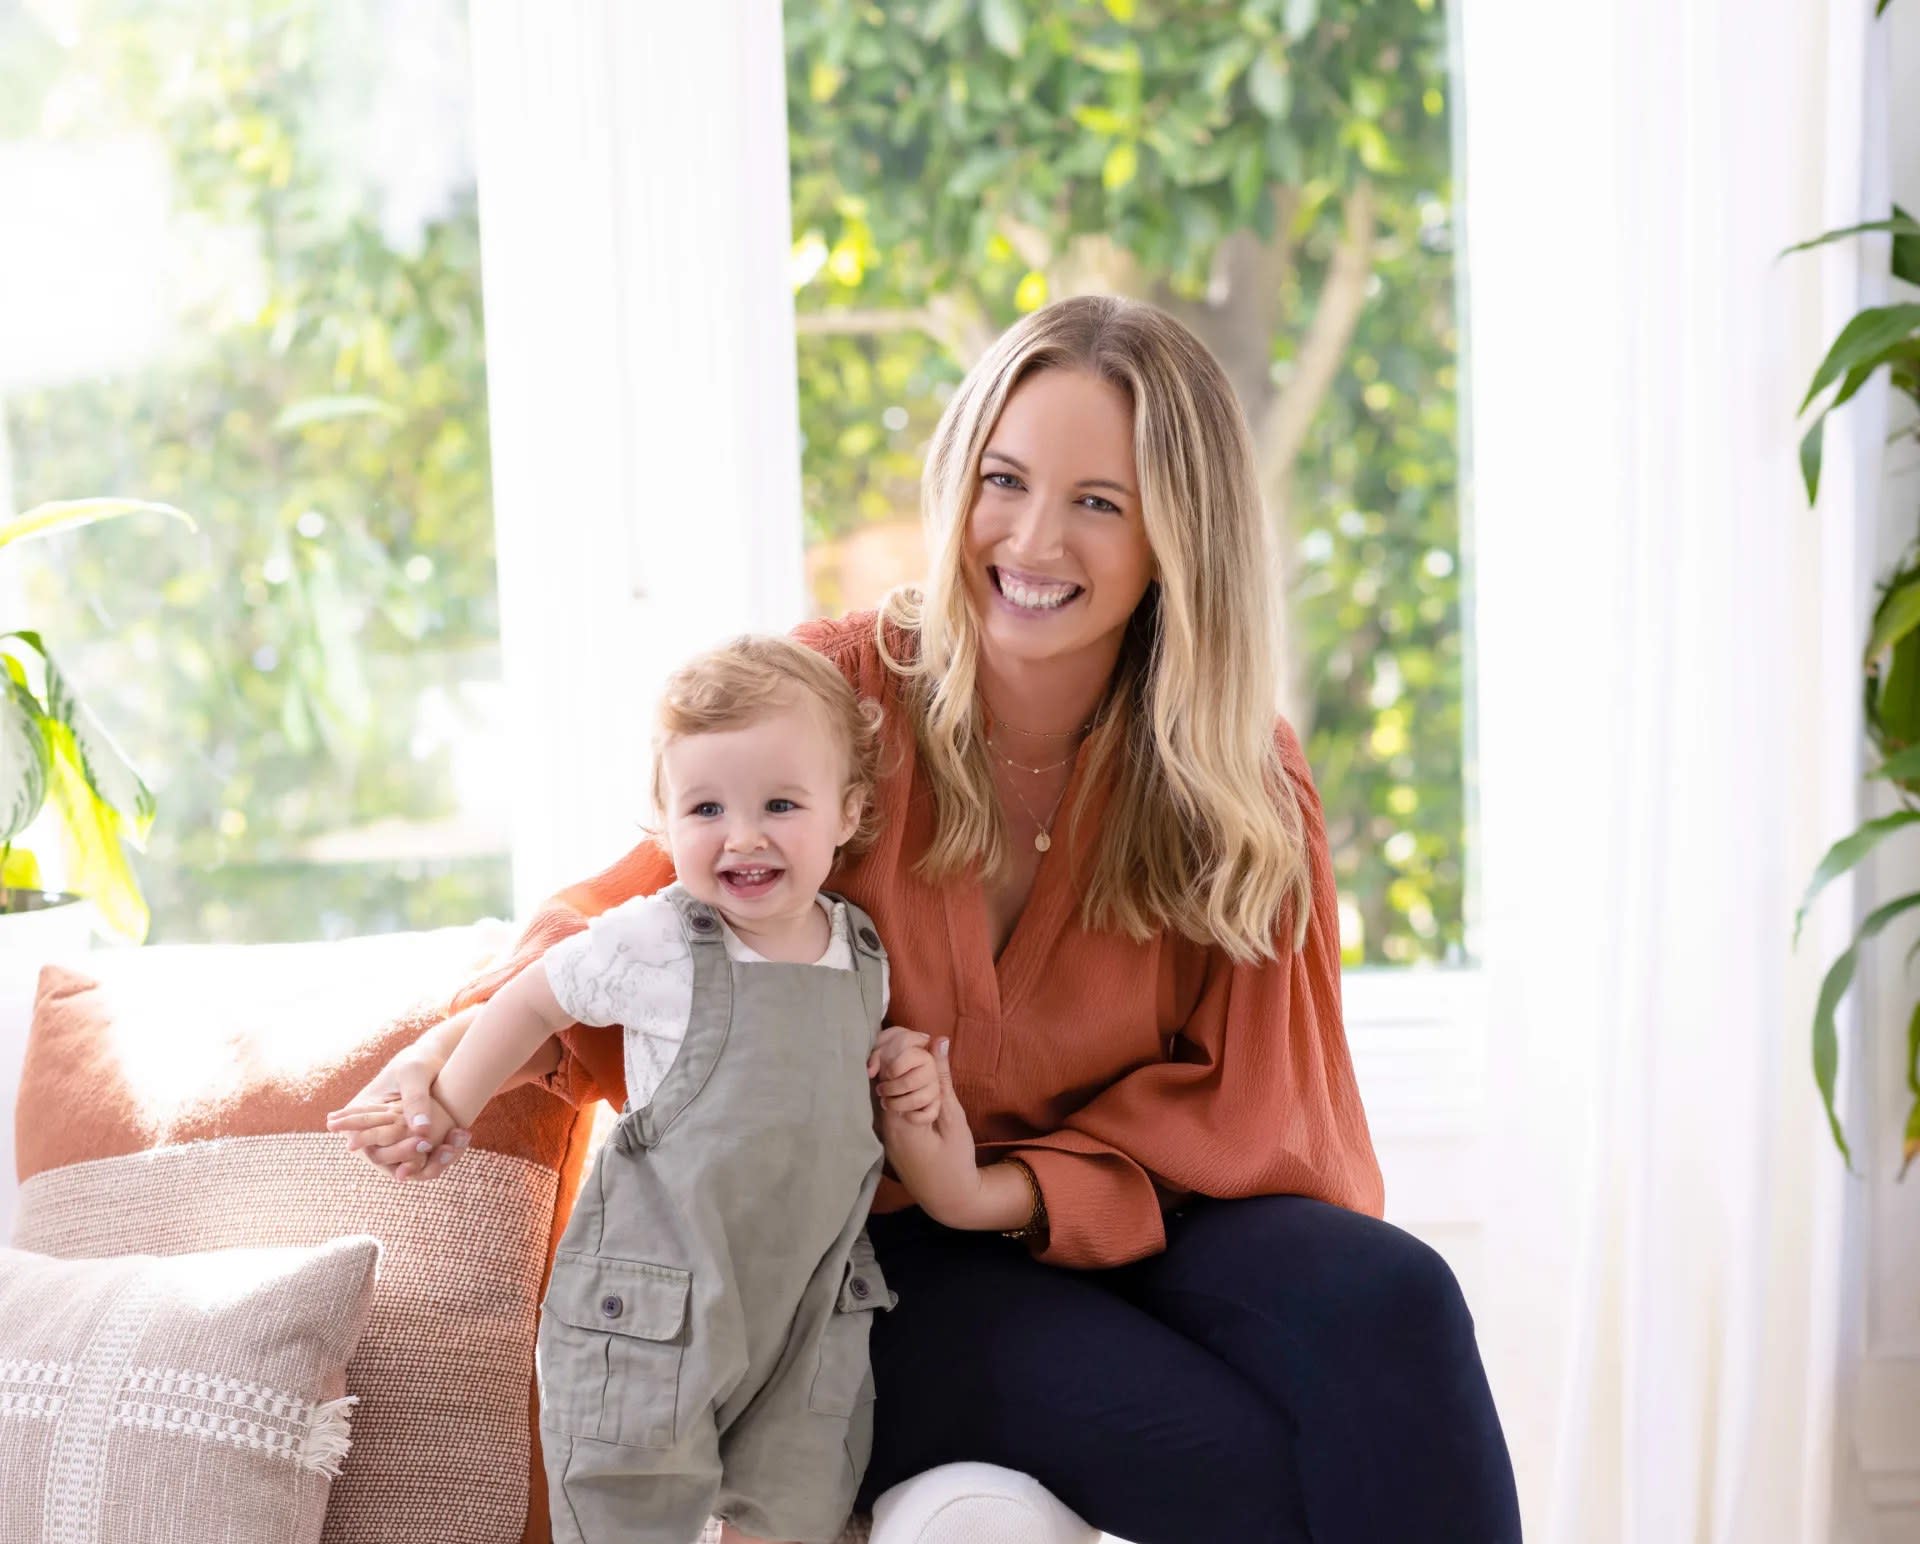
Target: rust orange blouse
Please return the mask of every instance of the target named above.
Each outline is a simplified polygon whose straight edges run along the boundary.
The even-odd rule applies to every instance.
[[[1278,733],[1284,763],[1302,798],[1311,857],[1313,908],[1304,948],[1249,966],[1168,932],[1144,943],[1083,928],[1073,869],[1091,856],[1105,790],[1092,790],[1080,827],[1045,854],[1025,910],[996,962],[982,888],[975,877],[931,886],[911,871],[932,833],[932,796],[916,766],[915,743],[894,676],[879,658],[872,612],[803,626],[794,636],[838,664],[860,695],[880,701],[886,714],[880,834],[871,850],[837,870],[828,884],[872,914],[891,959],[891,1021],[951,1039],[951,1070],[983,1163],[1016,1154],[1031,1166],[1045,1195],[1051,1236],[1041,1258],[1072,1267],[1111,1267],[1163,1249],[1163,1207],[1192,1192],[1223,1198],[1296,1192],[1379,1217],[1383,1188],[1342,1027],[1336,894],[1319,800],[1295,735],[1282,721]],[[539,911],[508,962],[461,992],[453,1007],[481,999],[590,916],[672,881],[667,855],[646,842],[594,877],[560,892]],[[578,1026],[562,1035],[567,1054],[552,1086],[577,1104],[599,1097],[625,1102],[619,1031]],[[884,1213],[912,1204],[904,1187],[884,1177],[873,1210]]]

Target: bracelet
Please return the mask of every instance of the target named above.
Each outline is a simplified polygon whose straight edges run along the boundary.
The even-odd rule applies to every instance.
[[[1048,1222],[1044,1195],[1029,1164],[1018,1158],[1008,1158],[1003,1161],[1018,1169],[1024,1178],[1031,1194],[1032,1206],[1026,1223],[1018,1230],[1002,1230],[1002,1236],[1010,1239],[1023,1240],[1046,1235]]]

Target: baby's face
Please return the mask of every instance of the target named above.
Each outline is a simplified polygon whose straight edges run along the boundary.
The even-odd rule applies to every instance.
[[[693,896],[716,907],[738,927],[759,931],[804,919],[831,867],[835,849],[852,835],[859,817],[845,795],[848,772],[845,750],[826,724],[824,713],[805,700],[797,700],[740,728],[682,737],[668,745],[663,755],[666,835],[679,880]]]

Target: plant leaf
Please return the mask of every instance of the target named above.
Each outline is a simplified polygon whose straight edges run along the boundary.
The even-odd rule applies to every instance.
[[[34,852],[24,847],[8,847],[4,860],[0,860],[0,887],[36,891],[44,889],[39,862]]]
[[[1892,832],[1920,821],[1920,811],[1903,810],[1864,823],[1852,833],[1835,843],[1818,865],[1794,918],[1794,940],[1797,944],[1804,917],[1821,890],[1835,878],[1849,870],[1882,840]]]
[[[108,928],[133,943],[144,942],[151,916],[122,844],[124,832],[120,815],[96,795],[86,779],[72,731],[63,723],[48,721],[52,753],[49,798],[55,808],[67,861],[67,887],[91,900]]]
[[[1920,305],[1908,304],[1864,309],[1845,325],[1820,366],[1798,411],[1803,412],[1826,386],[1868,359],[1909,338],[1920,326]]]
[[[1920,745],[1910,746],[1890,757],[1879,766],[1868,773],[1868,777],[1900,782],[1920,776]]]
[[[1920,575],[1914,575],[1890,590],[1877,607],[1865,658],[1870,662],[1920,625]]]
[[[1896,204],[1893,209],[1896,218],[1907,222],[1912,229],[1904,233],[1896,233],[1892,244],[1891,269],[1893,276],[1909,284],[1920,285],[1920,224],[1906,211]]]
[[[46,714],[50,720],[66,726],[74,739],[80,767],[92,792],[129,822],[125,835],[138,847],[142,845],[155,817],[155,797],[90,709],[80,702],[36,632],[24,630],[2,635],[0,639],[17,638],[31,646],[42,658],[46,680]]]
[[[1016,0],[983,0],[981,14],[983,29],[989,43],[1000,53],[1010,58],[1018,59],[1024,50],[1026,23]]]
[[[35,819],[46,798],[51,753],[39,702],[10,670],[0,673],[0,841],[9,841]]]
[[[287,433],[315,423],[328,422],[351,417],[376,416],[391,422],[400,422],[403,416],[397,408],[380,398],[364,395],[333,395],[307,398],[289,404],[275,419],[272,426],[274,432]]]
[[[1816,418],[1800,443],[1799,458],[1808,501],[1811,506],[1816,503],[1822,463],[1824,423],[1826,416],[1824,412]]]
[[[43,503],[0,524],[0,548],[20,540],[137,513],[156,513],[177,519],[193,530],[198,530],[191,516],[171,505],[123,498],[95,498]]]
[[[1893,219],[1868,222],[1828,231],[1812,239],[1787,247],[1778,255],[1782,257],[1811,249],[1860,234],[1888,231],[1897,235],[1920,236],[1920,225],[1896,205]]]
[[[1834,1021],[1837,1009],[1851,985],[1860,947],[1881,932],[1892,920],[1920,905],[1920,892],[1914,892],[1887,903],[1866,916],[1848,948],[1831,965],[1821,985],[1813,1027],[1813,1069],[1833,1137],[1852,1171],[1851,1154],[1836,1114],[1834,1094],[1838,1062],[1837,1035]]]

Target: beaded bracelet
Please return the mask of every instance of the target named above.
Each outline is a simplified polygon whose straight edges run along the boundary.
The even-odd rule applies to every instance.
[[[1044,1195],[1030,1166],[1023,1159],[1009,1158],[1004,1161],[1017,1168],[1025,1179],[1032,1197],[1032,1206],[1027,1222],[1018,1230],[1003,1230],[1002,1236],[1012,1239],[1023,1240],[1046,1235],[1048,1222]]]

